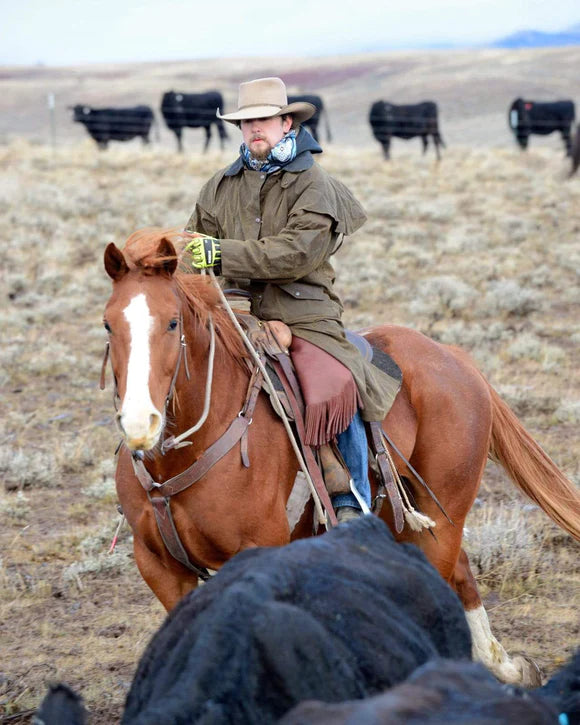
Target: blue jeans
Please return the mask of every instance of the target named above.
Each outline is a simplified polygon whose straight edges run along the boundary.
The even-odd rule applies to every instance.
[[[368,453],[367,440],[363,420],[358,410],[348,428],[337,437],[338,447],[348,467],[356,488],[358,492],[370,508],[371,504],[371,493],[368,475]],[[350,494],[341,494],[333,497],[332,502],[335,509],[342,506],[349,506],[357,509],[361,508],[354,495]]]

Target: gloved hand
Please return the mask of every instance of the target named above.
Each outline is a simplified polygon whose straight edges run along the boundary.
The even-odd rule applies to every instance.
[[[217,268],[221,268],[221,250],[220,241],[213,237],[199,234],[186,245],[185,249],[191,253],[191,260],[192,266],[198,269]]]

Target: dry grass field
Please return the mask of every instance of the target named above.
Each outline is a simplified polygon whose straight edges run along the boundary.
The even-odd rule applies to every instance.
[[[85,695],[94,723],[116,723],[138,658],[165,614],[135,570],[129,530],[123,529],[114,555],[106,553],[118,522],[113,479],[114,452],[118,439],[112,419],[111,387],[100,393],[98,383],[105,338],[100,317],[111,287],[101,265],[104,248],[111,240],[120,245],[137,227],[184,225],[203,180],[233,157],[236,142],[224,153],[175,155],[169,142],[144,150],[136,143],[114,146],[102,154],[79,134],[54,150],[43,144],[39,119],[19,131],[16,111],[38,86],[34,70],[2,74],[0,104],[13,109],[12,123],[0,129],[0,233],[3,267],[1,282],[0,417],[0,641],[0,718],[37,706],[49,680],[63,679]],[[456,116],[456,137],[440,164],[419,155],[418,142],[393,144],[393,161],[385,165],[361,124],[348,133],[346,95],[335,131],[342,144],[331,144],[319,162],[351,187],[368,211],[369,221],[335,257],[339,289],[346,303],[346,321],[352,328],[387,321],[415,327],[437,339],[469,349],[485,374],[563,471],[580,485],[580,177],[570,180],[559,145],[554,138],[521,155],[511,144],[502,112],[501,143],[489,132],[499,123],[501,100],[489,118],[471,104]],[[524,651],[536,659],[547,674],[559,667],[580,643],[578,546],[519,494],[500,470],[490,464],[464,537],[496,633],[510,651]],[[441,68],[434,61],[424,72],[443,84],[445,65],[457,68],[448,76],[448,98],[477,83],[494,57],[505,81],[508,54],[495,50],[470,59],[456,54],[440,54]],[[569,57],[575,58],[577,100],[580,49],[512,55],[512,67],[525,68],[538,85],[549,60],[554,71],[554,96],[566,94]],[[215,76],[236,82],[259,68],[249,63],[215,65]],[[356,83],[347,72],[381,61],[374,56],[342,64],[344,94]],[[87,81],[87,101],[94,101],[115,68],[92,69],[85,76],[103,80],[94,90]],[[52,71],[51,84],[61,83],[72,103],[74,72]],[[409,75],[419,78],[419,57],[401,54],[386,59],[410,65]],[[162,74],[164,67],[134,66],[133,78]],[[184,75],[161,79],[165,87],[192,80]],[[261,71],[275,72],[275,60],[261,63]],[[191,133],[189,148],[202,140]],[[211,68],[201,63],[206,81]]]

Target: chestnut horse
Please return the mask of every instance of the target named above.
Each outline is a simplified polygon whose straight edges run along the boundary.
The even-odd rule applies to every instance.
[[[168,611],[172,609],[184,594],[197,586],[198,576],[169,553],[161,538],[148,495],[136,475],[132,456],[141,457],[151,479],[160,484],[188,468],[227,430],[244,406],[249,378],[245,349],[208,278],[179,271],[175,243],[180,237],[166,230],[151,229],[134,232],[123,251],[109,243],[104,258],[106,271],[113,281],[113,291],[104,312],[118,404],[117,421],[123,437],[116,474],[118,497],[134,535],[134,557],[143,578]],[[393,453],[400,475],[410,482],[417,506],[436,522],[436,537],[404,528],[397,540],[415,543],[456,591],[464,605],[473,638],[474,655],[506,682],[537,683],[537,672],[525,656],[510,658],[492,633],[461,543],[464,522],[476,495],[488,456],[502,464],[514,483],[571,535],[580,538],[579,494],[525,430],[464,352],[435,342],[416,331],[397,326],[385,325],[368,329],[364,335],[375,346],[390,354],[403,371],[403,386],[383,424],[393,442],[431,488],[453,523],[449,522],[397,454]],[[282,422],[273,411],[267,394],[259,393],[247,437],[249,468],[242,461],[240,444],[234,445],[199,481],[170,499],[175,526],[189,560],[198,566],[216,570],[237,553],[248,547],[283,545],[296,538],[313,534],[313,507],[311,501],[291,534],[285,507],[299,467]],[[211,401],[207,418],[188,446],[163,451],[161,444],[169,435],[186,431],[202,416],[210,367],[210,317],[216,332]],[[384,505],[380,515],[393,529],[390,507]]]

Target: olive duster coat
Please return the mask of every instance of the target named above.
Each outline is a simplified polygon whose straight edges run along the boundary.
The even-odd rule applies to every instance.
[[[312,154],[322,151],[305,129],[300,129],[297,139],[297,157],[279,171],[270,174],[248,169],[239,157],[231,166],[218,172],[203,187],[185,230],[219,238],[221,245],[221,272],[228,284],[251,292],[251,310],[259,319],[284,321],[294,334],[325,350],[352,371],[363,405],[361,413],[365,421],[382,420],[388,412],[401,384],[364,360],[359,351],[346,338],[341,320],[343,306],[334,289],[335,273],[329,260],[344,236],[355,232],[367,220],[364,210],[348,189],[314,162]]]

